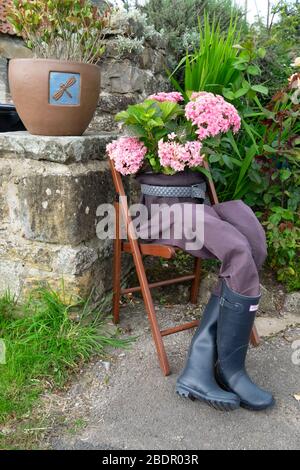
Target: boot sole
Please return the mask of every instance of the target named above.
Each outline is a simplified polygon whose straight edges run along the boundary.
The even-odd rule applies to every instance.
[[[248,405],[250,404],[241,401],[240,406],[244,409],[248,410],[249,411],[258,411],[256,412],[262,411],[273,408],[275,404],[275,400],[273,398],[273,400],[269,405],[265,406],[257,407],[253,407],[253,405]]]
[[[232,411],[239,408],[241,402],[235,401],[226,402],[221,400],[211,399],[205,394],[200,393],[193,390],[188,387],[181,385],[176,385],[176,392],[179,396],[190,399],[193,401],[197,399],[206,403],[211,407],[219,411],[227,412],[228,411]]]
[[[249,411],[261,411],[269,409],[275,406],[275,402],[274,398],[273,401],[267,406],[262,406],[254,407],[254,406],[242,401],[240,403],[240,407]],[[218,373],[216,372],[215,376],[218,384],[221,388],[228,392],[235,393],[226,385],[223,382],[220,378]]]

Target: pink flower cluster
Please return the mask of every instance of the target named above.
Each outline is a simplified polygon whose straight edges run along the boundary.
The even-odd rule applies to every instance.
[[[164,142],[162,138],[158,143],[158,153],[160,164],[164,167],[169,167],[176,171],[183,171],[185,167],[194,167],[202,164],[204,156],[200,154],[202,146],[201,142],[197,141],[191,141],[183,145],[174,141],[175,140]]]
[[[183,101],[183,96],[178,92],[168,92],[170,93],[163,92],[159,92],[161,93],[154,94],[149,96],[148,99],[157,100],[155,101],[163,102],[167,101],[176,103],[182,101]]]
[[[224,100],[222,96],[211,93],[203,92],[192,93],[191,100],[185,107],[185,117],[189,120],[198,128],[196,132],[198,135],[200,140],[210,137],[214,137],[221,133],[225,133],[232,129],[236,133],[240,128],[241,124],[241,120],[235,107]]]
[[[141,167],[145,156],[148,150],[144,145],[138,138],[132,137],[122,137],[116,140],[115,140],[106,146],[106,150],[110,158],[110,159],[114,161],[114,165],[117,171],[124,175],[136,173]]]

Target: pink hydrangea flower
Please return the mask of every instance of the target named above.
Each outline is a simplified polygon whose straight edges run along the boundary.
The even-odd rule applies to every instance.
[[[147,98],[150,99],[155,100],[161,102],[170,101],[168,102],[173,102],[177,103],[178,102],[183,101],[183,96],[178,92],[168,92],[170,93],[163,92],[159,92],[159,93],[151,95]]]
[[[185,117],[189,120],[197,127],[197,133],[200,140],[210,137],[214,137],[221,133],[225,133],[232,129],[234,133],[239,131],[241,124],[241,120],[235,107],[231,104],[225,101],[223,97],[212,93],[202,92],[194,92],[191,97],[191,101],[185,106]]]
[[[118,139],[113,141],[106,146],[106,150],[110,159],[114,161],[114,165],[117,171],[124,175],[135,174],[141,167],[145,156],[147,152],[147,149],[144,145],[138,138],[134,137],[121,137]]]
[[[176,171],[183,171],[185,167],[193,167],[197,166],[202,165],[203,160],[204,156],[200,154],[202,146],[201,142],[197,141],[188,142],[184,145],[173,141],[164,142],[162,138],[158,143],[158,154],[160,162],[163,167],[168,167]]]

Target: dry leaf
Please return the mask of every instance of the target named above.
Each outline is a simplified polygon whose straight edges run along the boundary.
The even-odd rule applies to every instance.
[[[297,401],[300,401],[300,392],[299,394],[295,394],[294,397]]]

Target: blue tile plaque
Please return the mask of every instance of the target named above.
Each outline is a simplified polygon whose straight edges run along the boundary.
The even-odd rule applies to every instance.
[[[80,105],[80,81],[81,79],[80,74],[75,73],[57,72],[50,72],[49,79],[49,103],[52,105],[65,105],[63,106],[72,105]]]

